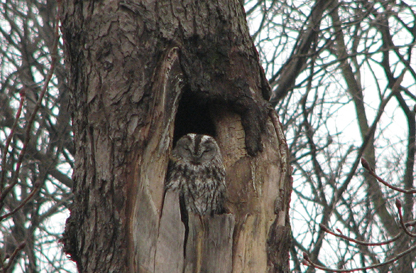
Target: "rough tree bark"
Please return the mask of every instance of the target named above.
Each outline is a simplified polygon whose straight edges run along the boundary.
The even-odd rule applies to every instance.
[[[289,172],[287,147],[278,118],[269,106],[270,89],[259,62],[257,52],[250,38],[241,1],[237,0],[203,1],[83,1],[63,0],[61,12],[62,29],[72,100],[71,105],[76,151],[74,176],[74,199],[64,236],[65,251],[75,260],[80,272],[289,272],[288,253],[290,242],[290,230],[288,214],[291,185]],[[181,219],[177,194],[163,192],[169,154],[173,144],[181,135],[191,132],[209,134],[215,137],[220,145],[227,173],[227,213],[203,218],[189,215],[189,227],[185,227]]]

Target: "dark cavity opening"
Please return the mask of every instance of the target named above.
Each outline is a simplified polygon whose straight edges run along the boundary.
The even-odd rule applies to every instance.
[[[210,115],[209,105],[206,99],[199,98],[185,86],[185,90],[179,103],[178,111],[176,115],[175,121],[174,138],[174,144],[182,136],[189,133],[204,134],[209,135],[215,137],[215,128],[214,124]]]

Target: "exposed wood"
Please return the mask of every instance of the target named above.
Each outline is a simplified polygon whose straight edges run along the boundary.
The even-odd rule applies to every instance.
[[[196,272],[225,273],[232,272],[232,256],[233,234],[235,222],[233,214],[226,214],[210,216],[210,215],[202,217],[193,213],[190,213],[188,223],[189,227],[189,231],[186,248],[185,267],[185,272],[189,273]]]
[[[244,131],[239,116],[225,109],[215,108],[212,113],[216,113],[214,119],[217,129],[217,140],[222,150],[227,173],[227,185],[228,209],[236,216],[236,229],[234,235],[233,260],[233,272],[289,272],[288,268],[288,254],[287,249],[277,249],[273,252],[267,251],[270,247],[281,245],[290,245],[290,236],[276,237],[272,239],[266,239],[276,233],[270,229],[290,230],[288,213],[291,189],[291,181],[289,171],[287,146],[281,129],[281,125],[275,113],[271,112],[267,124],[263,141],[263,152],[254,158],[247,155],[244,148]],[[267,263],[275,263],[278,259],[279,268],[286,270],[277,271]]]
[[[184,262],[185,223],[182,223],[179,202],[179,194],[176,192],[168,191],[165,196],[162,215],[160,220],[160,224],[158,232],[159,237],[158,237],[155,262],[155,272],[183,272]]]
[[[174,118],[177,110],[182,88],[182,82],[181,71],[179,67],[179,52],[177,47],[172,47],[165,54],[160,62],[154,77],[153,94],[155,101],[149,112],[149,117],[150,127],[141,135],[149,137],[149,141],[144,148],[144,151],[137,155],[140,159],[133,160],[137,163],[137,168],[131,177],[131,181],[139,181],[140,183],[134,184],[130,193],[130,198],[132,202],[132,216],[130,220],[130,227],[132,238],[131,252],[136,254],[136,259],[130,260],[134,272],[157,272],[155,268],[155,260],[158,237],[163,236],[157,232],[159,228],[163,205],[164,189],[164,184],[168,161],[168,152],[172,145]]]

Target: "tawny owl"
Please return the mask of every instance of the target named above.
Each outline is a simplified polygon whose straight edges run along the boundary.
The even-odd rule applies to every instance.
[[[225,171],[219,147],[217,143],[213,137],[207,135],[193,134],[187,134],[178,140],[175,147],[172,151],[170,159],[166,188],[168,190],[178,190],[184,203],[186,210],[202,215],[221,213],[223,210],[223,204],[225,189]]]

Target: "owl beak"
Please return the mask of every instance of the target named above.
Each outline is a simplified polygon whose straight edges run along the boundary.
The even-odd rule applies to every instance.
[[[192,163],[196,165],[200,165],[201,163],[201,156],[195,155],[192,157]]]

